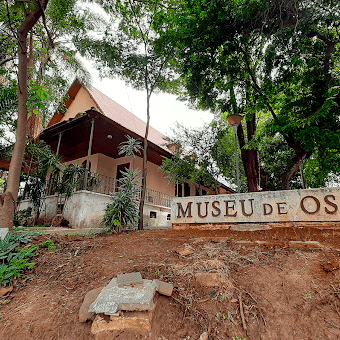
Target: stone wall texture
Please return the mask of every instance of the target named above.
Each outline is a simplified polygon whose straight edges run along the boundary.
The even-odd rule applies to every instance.
[[[171,204],[171,222],[174,224],[180,224],[187,223],[191,224],[202,223],[259,223],[282,222],[331,222],[340,221],[340,188],[326,188],[322,189],[293,190],[236,194],[187,197],[183,198],[175,197]]]

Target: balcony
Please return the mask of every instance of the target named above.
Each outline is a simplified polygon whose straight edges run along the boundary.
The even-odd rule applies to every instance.
[[[101,194],[108,195],[118,190],[119,184],[116,179],[111,177],[88,171],[84,169],[84,171],[80,179],[76,184],[75,192],[83,190]],[[162,193],[158,191],[147,188],[146,193],[145,199],[145,203],[164,207],[170,207],[171,201],[175,196],[167,194]],[[55,181],[47,180],[43,191],[45,196],[53,195],[57,193],[58,183]],[[138,198],[140,198],[141,188],[139,186],[138,194]],[[24,191],[23,189],[21,195],[24,200]]]

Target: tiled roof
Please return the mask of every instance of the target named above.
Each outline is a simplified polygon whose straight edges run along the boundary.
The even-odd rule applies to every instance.
[[[99,107],[98,108],[104,115],[116,122],[122,126],[136,133],[143,138],[145,134],[146,127],[146,123],[105,95],[98,90],[94,88],[90,89],[87,89],[90,94]],[[149,129],[148,140],[153,143],[159,146],[168,152],[171,151],[164,145],[165,141],[163,138],[164,136],[158,131],[150,126]]]

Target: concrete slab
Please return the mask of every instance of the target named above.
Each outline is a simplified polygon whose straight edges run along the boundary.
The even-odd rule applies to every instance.
[[[0,239],[3,240],[6,236],[9,231],[9,228],[0,228]]]
[[[141,275],[140,272],[135,272],[131,273],[121,274],[117,275],[117,281],[118,287],[123,287],[128,285],[132,286],[138,284],[143,284],[143,280]]]
[[[113,278],[109,284],[103,289],[95,301],[91,305],[88,312],[93,312],[97,314],[102,313],[109,315],[115,314],[118,310],[139,311],[152,310],[154,307],[153,299],[157,289],[157,283],[152,280],[143,279],[143,285],[136,287],[126,286],[122,287],[118,287],[117,278]]]
[[[100,293],[103,288],[104,287],[99,287],[101,288],[97,288],[90,291],[85,295],[84,300],[79,312],[79,322],[85,322],[88,320],[93,320],[95,315],[95,313],[91,312],[93,313],[88,312],[88,310],[90,306],[96,299]]]
[[[269,225],[265,224],[240,224],[236,225],[232,225],[230,228],[230,230],[237,231],[253,231],[270,230],[271,228]]]

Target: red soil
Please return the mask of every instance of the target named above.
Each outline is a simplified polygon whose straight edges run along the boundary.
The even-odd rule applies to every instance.
[[[18,281],[10,295],[0,298],[0,340],[50,339],[63,340],[94,339],[90,331],[92,322],[78,323],[78,312],[85,294],[92,289],[105,285],[119,273],[138,271],[147,279],[158,279],[175,284],[172,297],[160,296],[155,313],[152,333],[150,339],[160,340],[198,339],[201,333],[207,331],[210,339],[263,339],[300,339],[340,339],[340,261],[340,230],[307,228],[278,228],[266,231],[238,232],[227,230],[204,230],[132,231],[111,235],[91,237],[57,236],[40,236],[31,243],[36,244],[51,238],[57,246],[57,250],[40,249],[39,254],[32,259],[36,264],[24,280]],[[219,274],[223,281],[218,287],[202,287],[197,284],[193,275],[200,272],[207,272]],[[319,241],[322,249],[295,249],[287,247],[290,240]],[[143,339],[141,335],[121,331],[115,339]],[[186,256],[179,255],[175,250],[190,244],[193,253]],[[241,298],[246,330],[243,329],[239,298]],[[268,241],[261,244],[248,243],[243,241]]]

